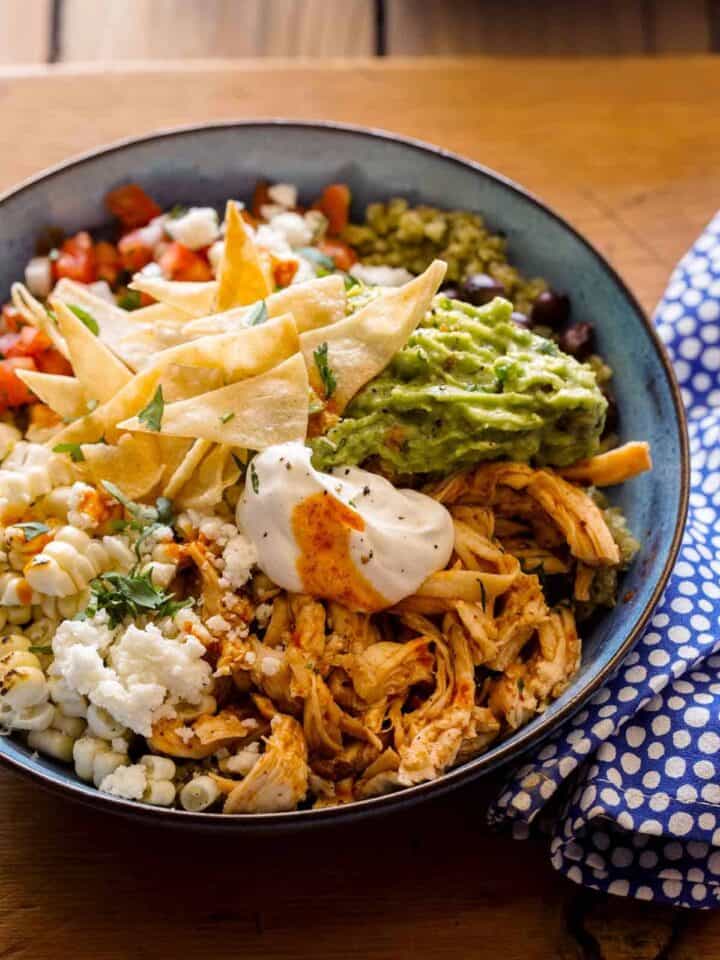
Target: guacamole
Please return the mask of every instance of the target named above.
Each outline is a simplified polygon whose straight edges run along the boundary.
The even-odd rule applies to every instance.
[[[561,352],[555,343],[515,325],[511,319],[512,305],[499,297],[481,308],[437,295],[430,312],[385,370],[354,397],[339,422],[324,435],[313,440],[314,464],[320,469],[360,463],[377,457],[383,470],[393,475],[445,474],[481,460],[504,458],[562,467],[596,452],[608,405],[598,386],[593,370]]]

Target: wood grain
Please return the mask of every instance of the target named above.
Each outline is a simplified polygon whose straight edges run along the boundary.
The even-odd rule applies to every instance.
[[[51,0],[0,0],[0,64],[33,63],[45,63],[48,59],[50,34]]]
[[[204,0],[115,0],[110,5],[93,0],[64,0],[60,42],[60,59],[64,61],[128,60],[258,56],[262,55],[322,57],[331,56],[367,56],[374,52],[373,0],[343,0],[342,7],[334,0]]]
[[[484,806],[498,784],[481,783],[390,818],[314,833],[253,838],[151,830],[70,804],[3,770],[0,774],[0,956],[17,960],[138,960],[235,956],[272,960],[293,956],[321,960],[588,960],[693,960],[720,956],[719,915],[694,916],[587,894],[553,872],[543,843],[515,843],[484,828]],[[653,307],[675,262],[714,211],[720,191],[720,77],[713,59],[526,60],[520,72],[515,62],[499,59],[296,64],[282,61],[104,68],[103,72],[74,68],[0,70],[0,102],[7,141],[23,148],[0,153],[0,189],[86,148],[175,124],[269,115],[342,120],[380,126],[442,144],[501,170],[544,197],[607,253],[648,308]]]

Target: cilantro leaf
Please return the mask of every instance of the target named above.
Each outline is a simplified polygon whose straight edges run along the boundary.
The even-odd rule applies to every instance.
[[[51,645],[31,645],[28,649],[29,652],[35,654],[52,654],[53,650]]]
[[[128,289],[120,298],[118,301],[118,306],[128,311],[133,311],[140,308],[142,304],[141,292]]]
[[[220,423],[225,424],[232,420],[235,416],[235,412],[229,411],[222,414],[219,418]]]
[[[245,318],[245,324],[248,326],[254,326],[259,325],[267,321],[268,317],[268,312],[265,300],[257,302]]]
[[[163,396],[162,385],[159,385],[153,397],[146,407],[138,413],[138,420],[146,424],[150,430],[159,432],[161,428],[161,423],[164,410],[164,400]]]
[[[99,325],[93,316],[85,309],[75,304],[68,304],[69,308],[75,315],[95,336],[99,336],[100,330]]]
[[[260,485],[259,480],[254,463],[251,463],[250,468],[250,476],[252,488],[255,494],[258,494]]]
[[[23,531],[25,541],[29,542],[37,537],[49,532],[50,528],[42,522],[25,522],[13,524],[12,526]]]
[[[138,617],[150,611],[154,612],[159,617],[170,616],[193,602],[191,598],[184,600],[177,600],[174,594],[167,593],[153,584],[149,572],[141,574],[132,573],[125,575],[115,572],[105,573],[91,583],[91,605],[94,611],[102,609],[107,612],[111,626],[116,626],[126,617]]]
[[[323,342],[313,353],[314,360],[323,384],[325,393],[325,399],[329,399],[334,392],[337,386],[337,381],[331,368],[328,361],[328,342]]]
[[[53,446],[53,452],[69,454],[73,462],[81,462],[85,460],[80,444],[74,443],[61,443]]]
[[[180,204],[175,204],[168,213],[167,216],[170,219],[178,219],[184,216],[188,212],[188,208]]]
[[[344,277],[344,282],[345,290],[348,291],[355,287],[360,286],[360,282],[354,277],[350,274],[346,273]]]
[[[315,265],[316,269],[320,268],[326,271],[335,272],[335,263],[332,258],[323,253],[318,249],[314,247],[304,247],[296,251],[296,252],[305,259],[310,261]]]

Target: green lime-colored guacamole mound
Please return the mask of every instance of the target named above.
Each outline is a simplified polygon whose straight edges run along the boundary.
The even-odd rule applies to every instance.
[[[320,469],[361,463],[376,457],[384,470],[396,475],[421,474],[446,474],[479,461],[503,458],[557,466],[567,465],[596,452],[604,424],[607,405],[592,369],[561,352],[555,344],[511,322],[512,304],[499,298],[479,308],[438,295],[429,313],[388,367],[356,395],[338,424],[312,442],[314,463]]]

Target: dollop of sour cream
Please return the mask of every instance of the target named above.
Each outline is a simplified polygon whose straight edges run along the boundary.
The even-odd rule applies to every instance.
[[[287,590],[338,601],[352,610],[371,612],[390,606],[413,593],[430,574],[446,566],[453,548],[454,535],[451,517],[444,506],[418,491],[398,489],[382,477],[355,467],[340,467],[327,474],[312,467],[310,450],[299,441],[271,446],[255,456],[248,468],[245,491],[237,507],[237,524],[256,546],[259,568],[277,584]]]

